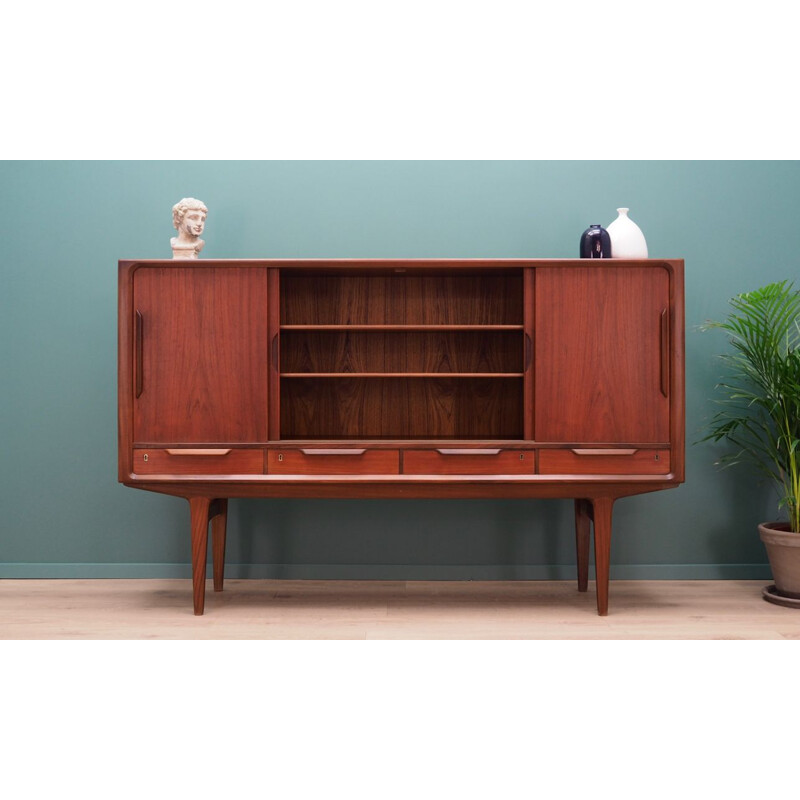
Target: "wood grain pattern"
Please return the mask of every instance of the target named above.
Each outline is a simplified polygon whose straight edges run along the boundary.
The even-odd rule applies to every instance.
[[[135,350],[134,357],[134,381],[135,389],[134,396],[137,400],[141,395],[143,390],[143,319],[142,314],[138,309],[135,311],[134,328],[134,346]]]
[[[602,450],[595,454],[589,449],[582,453],[571,450],[542,449],[539,454],[539,470],[541,474],[560,474],[567,475],[590,474],[616,474],[620,475],[649,474],[668,474],[670,470],[670,450],[642,449],[631,451],[624,451],[619,455],[610,455],[608,450]]]
[[[220,455],[213,454],[215,451],[208,451],[211,455],[199,455],[196,451],[187,455],[174,450],[171,454],[167,449],[135,449],[133,455],[133,464],[135,472],[142,475],[159,474],[213,474],[217,475],[232,474],[263,474],[263,451],[259,449],[248,449],[230,450]]]
[[[524,437],[527,441],[534,439],[535,378],[533,343],[536,335],[535,328],[535,270],[531,268],[524,269],[523,317],[524,321],[523,362],[524,379],[523,390]]]
[[[210,497],[189,497],[191,524],[191,541],[194,614],[198,616],[204,613],[206,568],[208,549],[208,537],[209,513],[211,501]]]
[[[132,487],[178,497],[202,496],[210,494],[226,495],[230,498],[316,498],[371,499],[433,498],[446,499],[573,499],[577,496],[611,496],[618,498],[677,488],[672,476],[571,476],[568,482],[563,476],[523,475],[465,475],[351,474],[336,475],[268,474],[260,476],[159,476],[153,479],[143,476],[124,484]]]
[[[670,440],[670,403],[661,391],[661,314],[669,305],[669,275],[666,269],[647,267],[587,267],[541,268],[536,275],[536,316],[535,371],[536,389],[535,434],[540,441],[621,441],[665,442]]]
[[[669,325],[669,313],[666,307],[662,311],[661,315],[660,338],[660,376],[661,390],[662,394],[665,398],[669,397],[670,372],[669,359],[670,342]]]
[[[118,266],[117,331],[117,435],[118,450],[117,465],[118,480],[123,483],[132,475],[133,409],[137,388],[135,376],[136,368],[136,357],[135,331],[136,321],[133,300],[132,276],[136,268],[135,264],[120,262]]]
[[[282,331],[281,336],[281,368],[283,373],[380,373],[397,372],[444,373],[513,373],[522,374],[523,341],[521,332],[458,332],[446,331],[424,332],[308,332]]]
[[[344,449],[341,454],[332,454],[327,448],[325,453],[317,454],[310,454],[298,449],[283,448],[269,450],[267,464],[269,474],[399,474],[399,450],[367,450],[354,455],[350,449]]]
[[[594,532],[596,589],[596,594],[598,615],[605,617],[608,613],[608,603],[610,556],[612,525],[612,512],[614,501],[614,497],[600,497],[591,499]]]
[[[670,441],[672,453],[672,469],[676,482],[681,483],[685,480],[685,312],[684,285],[684,266],[682,262],[670,263],[670,299],[668,319],[669,340],[670,420]]]
[[[522,378],[524,373],[518,372],[453,372],[449,373],[441,372],[409,372],[321,372],[283,373],[281,378],[293,378],[297,379],[312,378],[429,378],[438,379],[442,377],[453,378]]]
[[[187,498],[191,508],[194,613],[203,613],[208,524],[211,520],[215,589],[222,589],[227,509],[228,497],[575,498],[579,590],[587,586],[590,529],[593,518],[598,614],[607,614],[612,507],[617,498],[676,487],[684,476],[684,350],[683,261],[616,261],[598,266],[575,260],[271,260],[120,263],[119,316],[119,478],[126,485]],[[502,452],[495,455],[447,455],[435,443]],[[350,442],[364,454],[313,453]],[[588,451],[634,450],[623,455]]]
[[[591,525],[591,503],[585,499],[577,499],[574,501],[575,517],[576,549],[576,559],[578,588],[579,592],[586,592],[588,588]]]
[[[471,454],[469,448],[459,448],[444,455],[440,450],[405,450],[403,461],[403,473],[411,474],[533,474],[535,465],[534,450],[499,450],[496,455]]]
[[[488,275],[480,273],[468,275],[418,275],[413,273],[399,274],[322,275],[310,276],[288,272],[281,276],[281,324],[426,324],[430,325],[499,324],[523,324],[521,272],[515,275]]]
[[[495,331],[499,332],[516,331],[522,331],[524,326],[515,324],[508,325],[502,324],[469,324],[463,325],[421,324],[292,324],[290,325],[280,325],[280,331],[293,332],[301,331],[342,333],[349,332],[447,332],[457,331],[476,332]]]
[[[216,508],[211,520],[212,534],[213,576],[213,585],[215,593],[223,591],[224,581],[225,555],[226,544],[227,522],[228,500],[223,498],[216,501]]]
[[[268,346],[268,435],[271,440],[280,440],[280,368],[280,270],[273,268],[267,269],[268,277],[268,317],[267,322],[268,334],[267,338]]]
[[[267,286],[266,271],[240,268],[197,269],[181,266],[137,270],[134,276],[134,303],[143,320],[142,370],[143,389],[134,406],[134,440],[175,442],[214,441],[247,442],[265,440],[267,435]]]
[[[523,432],[521,379],[354,378],[322,379],[285,379],[281,381],[281,434],[284,439],[412,438],[471,439],[494,438],[520,438]]]

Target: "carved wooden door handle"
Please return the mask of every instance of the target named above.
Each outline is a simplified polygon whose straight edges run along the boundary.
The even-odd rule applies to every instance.
[[[134,353],[135,375],[134,379],[135,385],[135,398],[139,398],[143,390],[143,316],[138,309],[135,312],[134,339]]]

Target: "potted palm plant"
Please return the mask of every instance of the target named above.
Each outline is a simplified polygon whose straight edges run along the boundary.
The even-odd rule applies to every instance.
[[[723,466],[749,462],[777,488],[780,508],[785,509],[789,521],[762,523],[758,529],[766,548],[775,584],[764,589],[764,599],[783,605],[800,608],[800,291],[786,280],[731,298],[731,310],[723,321],[706,323],[703,329],[720,329],[728,334],[732,351],[721,356],[726,368],[726,376],[716,389],[721,393],[720,408],[713,417],[703,441],[727,440],[734,448],[718,461]]]

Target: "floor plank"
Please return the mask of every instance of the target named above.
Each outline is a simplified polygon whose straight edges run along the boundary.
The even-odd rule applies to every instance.
[[[0,640],[61,639],[475,639],[597,640],[744,639],[800,640],[800,611],[769,604],[760,597],[764,581],[611,581],[609,617],[597,617],[593,583],[587,593],[579,593],[573,581],[414,581],[361,581],[227,580],[224,593],[214,593],[209,580],[204,617],[193,616],[191,583],[187,580],[8,580],[0,581]]]

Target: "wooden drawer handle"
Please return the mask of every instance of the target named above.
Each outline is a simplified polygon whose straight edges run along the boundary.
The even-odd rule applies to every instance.
[[[320,455],[362,455],[366,452],[366,448],[354,449],[321,449],[301,448],[301,452],[305,455],[309,455],[313,456]]]
[[[443,455],[497,455],[501,452],[501,448],[493,449],[457,449],[437,448],[436,451]]]
[[[223,456],[230,453],[232,449],[166,449],[167,454],[174,456]]]
[[[572,449],[573,453],[580,456],[631,456],[638,452],[638,449]]]

